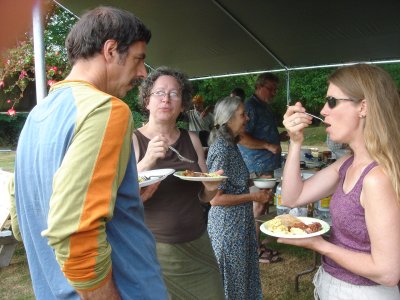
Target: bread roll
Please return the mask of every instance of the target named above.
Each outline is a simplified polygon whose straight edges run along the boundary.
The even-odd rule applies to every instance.
[[[294,216],[289,214],[284,214],[276,217],[277,220],[278,218],[281,222],[281,224],[287,227],[292,226],[296,223],[304,223],[301,220]]]

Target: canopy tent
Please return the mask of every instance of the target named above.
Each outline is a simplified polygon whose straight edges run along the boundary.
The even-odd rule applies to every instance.
[[[400,19],[398,15],[400,4],[399,0],[361,1],[338,0],[334,1],[308,0],[304,1],[292,0],[273,1],[269,0],[127,0],[59,0],[58,2],[78,16],[86,10],[99,5],[109,5],[126,9],[138,16],[152,31],[153,35],[149,49],[147,63],[151,66],[167,65],[178,68],[187,73],[191,78],[272,70],[291,70],[296,68],[355,62],[369,62],[400,59]]]
[[[55,1],[79,17],[85,11],[100,5],[108,5],[122,8],[131,11],[142,20],[151,30],[153,36],[148,49],[146,62],[151,67],[166,65],[182,70],[193,79],[273,71],[286,71],[289,85],[289,70],[339,65],[355,62],[400,62],[400,19],[398,15],[400,8],[400,0],[362,1],[337,0],[333,1],[309,0],[302,1],[294,0],[273,1],[269,0],[104,0],[58,0]]]

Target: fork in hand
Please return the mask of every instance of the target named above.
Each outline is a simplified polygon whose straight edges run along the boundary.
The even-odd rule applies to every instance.
[[[169,146],[169,149],[177,154],[179,160],[191,163],[195,163],[195,161],[191,160],[187,158],[186,158],[179,153],[176,149],[171,146]]]

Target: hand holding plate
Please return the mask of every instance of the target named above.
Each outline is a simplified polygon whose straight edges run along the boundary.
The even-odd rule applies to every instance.
[[[307,238],[278,238],[276,242],[281,243],[288,244],[296,246],[310,249],[315,251],[320,252],[321,246],[324,242],[327,242],[321,235],[319,236],[315,236]]]
[[[155,192],[157,190],[160,183],[161,182],[157,182],[155,183],[154,183],[145,187],[140,188],[140,196],[142,200],[142,202],[144,202],[151,198]]]
[[[227,178],[224,176],[222,176],[224,172],[223,170],[219,170],[213,173],[217,175],[218,175],[219,180],[210,181],[206,179],[207,177],[202,182],[205,187],[206,190],[209,191],[216,191],[222,180],[224,180]]]

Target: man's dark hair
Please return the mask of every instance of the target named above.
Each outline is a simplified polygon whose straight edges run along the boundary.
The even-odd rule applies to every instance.
[[[68,52],[68,56],[71,64],[74,65],[77,60],[81,58],[87,59],[102,51],[102,47],[107,40],[114,40],[118,43],[117,48],[118,53],[123,55],[126,54],[130,46],[136,42],[141,41],[149,43],[151,37],[151,33],[141,21],[131,13],[127,11],[111,7],[106,7],[98,7],[84,14],[78,22],[73,27],[67,37],[65,44]]]
[[[277,84],[279,83],[279,79],[277,76],[272,73],[263,73],[258,76],[258,77],[255,84],[255,88],[257,89],[257,87],[263,86],[268,82],[272,82]]]

